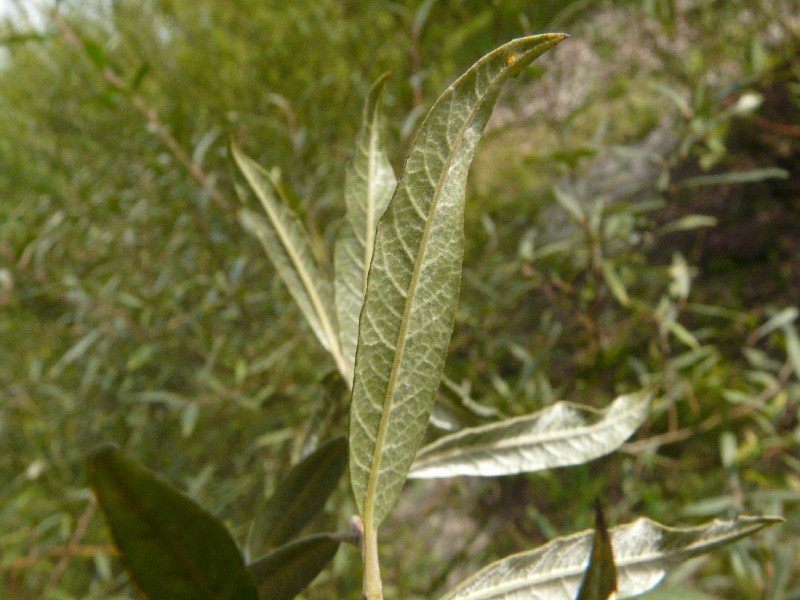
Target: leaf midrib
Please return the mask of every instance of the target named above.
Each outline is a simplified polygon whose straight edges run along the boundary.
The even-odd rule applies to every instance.
[[[288,234],[284,229],[282,224],[275,213],[268,200],[265,200],[263,192],[246,168],[243,172],[251,187],[258,196],[262,206],[268,214],[284,248],[296,270],[307,293],[330,347],[330,351],[341,373],[347,373],[347,368],[331,324],[324,309],[324,306],[311,279],[289,239]],[[249,157],[243,156],[244,160],[252,162],[251,167],[257,170],[263,169]],[[270,177],[265,173],[261,173],[268,181]]]
[[[373,459],[367,486],[364,510],[364,521],[366,526],[372,528],[373,522],[375,495],[379,475],[384,444],[400,367],[405,349],[406,335],[409,324],[410,314],[416,294],[424,256],[433,221],[432,215],[436,214],[444,183],[457,152],[451,149],[437,182],[420,243],[405,304],[396,346],[397,350],[394,357],[383,405],[382,413],[373,453]],[[475,104],[475,108],[464,123],[450,148],[455,149],[459,148],[465,134],[482,106],[484,100],[494,89],[498,81],[504,74],[506,70],[501,70],[491,83],[485,88],[485,92]],[[409,202],[412,192],[408,192]]]
[[[368,160],[368,183],[366,228],[364,246],[364,257],[362,277],[362,300],[366,291],[367,279],[374,247],[375,231],[375,217],[374,213],[375,207],[376,186],[375,175],[377,171],[377,154],[379,150],[379,133],[378,129],[379,123],[378,113],[380,104],[378,104],[373,112],[370,133]]]
[[[189,576],[208,600],[214,600],[217,596],[209,585],[203,574],[203,569],[196,565],[194,560],[175,543],[172,538],[157,521],[152,518],[149,511],[138,500],[137,496],[131,492],[124,480],[119,477],[116,470],[107,465],[106,472],[107,476],[115,482],[119,490],[123,492],[126,500],[134,513],[138,514],[141,519],[156,533],[157,537],[165,543],[174,557],[176,557],[186,570]]]
[[[751,523],[734,533],[717,535],[709,540],[704,540],[702,545],[695,544],[670,551],[652,552],[627,558],[615,557],[616,566],[621,575],[625,569],[632,569],[648,563],[653,563],[653,569],[658,564],[668,563],[681,555],[690,555],[710,549],[714,544],[732,542],[755,533],[773,523],[762,521]],[[539,576],[521,576],[510,578],[506,576],[502,583],[481,589],[467,596],[459,596],[459,600],[478,600],[494,598],[498,594],[527,588],[538,584],[570,577],[578,577],[582,575],[585,564],[589,554],[579,565],[574,563],[560,570],[555,569]],[[640,519],[627,525],[610,529],[613,544],[613,533],[618,529],[631,527],[639,521],[647,522],[647,519]],[[591,532],[582,532],[569,537],[576,538],[586,536],[589,548],[591,544]],[[659,529],[660,538],[659,542],[663,541],[664,536],[670,533],[670,528],[663,527]],[[568,542],[568,538],[563,541]]]
[[[540,434],[526,434],[507,440],[501,440],[496,443],[488,443],[477,445],[471,445],[465,448],[454,448],[448,451],[439,453],[432,457],[439,461],[455,456],[475,453],[488,450],[506,449],[527,444],[535,444],[555,441],[562,437],[572,437],[589,435],[598,430],[615,427],[619,422],[629,418],[635,413],[642,410],[642,404],[648,403],[644,401],[620,413],[620,418],[612,422],[607,419],[608,411],[602,411],[598,413],[604,416],[600,421],[587,425],[553,431],[547,431]],[[478,433],[482,433],[500,425],[510,425],[510,423],[501,422],[476,428],[464,432],[464,437]],[[421,460],[415,464],[415,467],[422,467],[427,463],[424,455]],[[428,447],[428,451],[432,453],[436,451],[435,442]],[[528,417],[523,416],[510,421],[521,421]],[[454,436],[447,441],[455,441],[458,439]]]

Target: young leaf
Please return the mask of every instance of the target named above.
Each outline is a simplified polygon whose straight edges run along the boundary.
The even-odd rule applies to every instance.
[[[367,531],[375,530],[396,500],[428,422],[452,330],[459,288],[463,248],[463,210],[467,172],[479,139],[503,84],[538,56],[567,37],[563,34],[547,34],[514,40],[482,58],[444,92],[427,115],[410,150],[394,196],[379,223],[361,318],[351,405],[350,470],[356,501]]]
[[[595,505],[596,519],[589,564],[587,568],[576,600],[611,600],[617,589],[617,574],[612,545],[610,536],[606,526],[601,506],[599,502]]]
[[[246,570],[237,546],[224,524],[185,496],[147,470],[128,459],[115,447],[105,446],[92,454],[89,461],[89,479],[129,574],[149,600],[256,600],[258,596],[254,582]]]
[[[385,210],[396,186],[396,178],[384,147],[381,111],[383,92],[388,73],[380,77],[371,88],[364,107],[362,127],[356,139],[356,153],[345,173],[345,197],[347,208],[347,219],[336,242],[334,255],[335,269],[335,296],[341,346],[349,370],[351,382],[358,337],[358,325],[366,288],[367,276],[374,246],[375,232],[379,218]]]
[[[639,392],[620,396],[604,410],[564,402],[558,402],[536,413],[463,430],[443,437],[420,450],[413,464],[409,478],[432,478],[462,475],[477,476],[501,476],[584,463],[614,451],[643,423],[649,414],[650,396],[649,392]]]
[[[335,437],[323,443],[312,453],[292,468],[257,515],[248,537],[247,546],[249,556],[259,556],[276,547],[287,542],[303,529],[305,525],[317,515],[336,486],[345,468],[347,460],[347,440],[343,437]]]
[[[747,516],[730,521],[714,520],[698,527],[670,528],[645,518],[610,530],[618,577],[618,599],[628,598],[646,591],[657,585],[663,578],[669,566],[757,532],[766,527],[782,521],[781,517]],[[514,555],[491,564],[452,590],[442,600],[526,599],[573,600],[586,567],[594,532],[587,531],[565,537],[558,538],[535,550]]]
[[[291,600],[314,580],[321,570],[332,560],[338,549],[341,540],[336,536],[329,534],[317,534],[280,547],[248,565],[247,569],[256,583],[260,600]]]
[[[313,255],[309,239],[299,220],[286,203],[276,196],[276,184],[268,172],[241,151],[236,144],[232,142],[231,151],[234,159],[251,188],[259,200],[266,214],[266,219],[247,209],[240,210],[239,216],[243,226],[260,240],[267,254],[322,345],[333,357],[340,372],[344,377],[348,372],[341,350],[333,306],[333,284],[321,271]]]

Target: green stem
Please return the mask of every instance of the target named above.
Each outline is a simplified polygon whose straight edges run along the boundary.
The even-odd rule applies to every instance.
[[[363,543],[363,554],[364,572],[363,581],[362,600],[383,600],[379,561],[378,556],[377,531],[369,524],[365,524]]]

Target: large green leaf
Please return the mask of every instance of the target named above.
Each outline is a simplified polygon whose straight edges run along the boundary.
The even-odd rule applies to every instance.
[[[337,551],[341,541],[338,536],[330,534],[317,534],[280,547],[250,564],[247,568],[257,585],[260,600],[291,600],[314,580],[319,573],[333,558]]]
[[[646,591],[657,585],[663,578],[669,566],[757,532],[765,527],[783,521],[778,517],[746,516],[730,521],[715,520],[697,527],[670,528],[644,518],[610,530],[618,577],[618,599],[627,598]],[[592,530],[565,537],[558,538],[535,550],[514,555],[491,564],[452,590],[441,600],[497,600],[506,599],[573,600],[585,571],[594,535]]]
[[[413,464],[409,476],[413,478],[431,478],[461,475],[482,476],[500,476],[584,463],[614,451],[645,421],[649,413],[650,397],[649,392],[637,392],[619,397],[603,411],[566,402],[558,402],[536,413],[463,430],[443,437],[420,450]]]
[[[467,172],[480,137],[503,84],[532,60],[567,37],[559,33],[517,39],[484,56],[442,94],[426,117],[411,148],[393,198],[379,223],[360,324],[351,409],[350,448],[350,473],[356,501],[367,531],[375,529],[395,503],[428,422],[452,330],[459,288],[463,249],[463,211]]]
[[[588,566],[585,572],[576,600],[611,600],[617,589],[617,574],[610,534],[607,529],[601,505],[598,501],[596,508],[596,520]]]
[[[287,542],[303,529],[305,525],[317,515],[336,486],[345,468],[347,461],[347,440],[343,437],[335,437],[323,443],[314,451],[292,468],[257,514],[248,538],[247,547],[249,556],[259,556],[274,548]]]
[[[357,137],[355,154],[346,171],[345,184],[345,197],[347,208],[347,219],[341,230],[336,242],[334,256],[336,305],[342,351],[347,362],[351,382],[358,337],[358,325],[366,288],[367,276],[372,256],[377,223],[387,206],[396,186],[396,178],[384,147],[381,111],[384,86],[388,73],[378,79],[372,87],[365,103],[362,127]]]
[[[232,143],[231,150],[234,159],[249,185],[261,203],[267,218],[243,208],[239,214],[242,225],[260,240],[269,258],[322,345],[333,357],[341,374],[346,377],[348,371],[340,346],[334,310],[334,298],[333,285],[329,278],[323,274],[314,257],[307,233],[284,199],[279,198],[277,184],[269,173]]]
[[[236,544],[223,523],[148,470],[127,459],[117,448],[106,446],[93,453],[89,461],[89,480],[131,577],[149,600],[257,600],[255,583],[248,573]]]

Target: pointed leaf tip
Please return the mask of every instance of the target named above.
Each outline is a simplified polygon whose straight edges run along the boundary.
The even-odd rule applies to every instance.
[[[341,351],[333,302],[333,283],[317,264],[307,232],[296,215],[278,193],[278,186],[271,175],[253,159],[249,157],[232,140],[231,153],[236,164],[263,208],[264,216],[246,209],[240,210],[239,217],[243,227],[258,238],[279,275],[322,345],[332,356],[340,373],[349,380],[347,367]]]
[[[464,195],[468,169],[495,102],[505,82],[541,54],[564,39],[564,34],[546,34],[514,40],[481,58],[440,96],[423,122],[408,155],[394,195],[379,222],[360,322],[351,405],[350,470],[356,502],[368,531],[377,528],[397,499],[429,420],[452,330],[460,283],[463,248]]]
[[[409,476],[415,478],[432,478],[458,476],[502,476],[584,463],[614,451],[637,430],[648,417],[652,394],[646,390],[619,396],[607,408],[600,410],[567,402],[557,402],[535,413],[462,430],[442,437],[421,449],[416,457]]]
[[[601,504],[598,499],[595,505],[595,528],[589,562],[576,600],[610,600],[617,590],[617,572],[611,540],[605,521]]]
[[[337,238],[334,251],[335,279],[335,300],[341,346],[349,374],[348,384],[352,380],[358,336],[359,319],[363,305],[369,267],[372,259],[377,224],[396,188],[396,178],[385,148],[385,135],[382,119],[382,101],[386,79],[390,73],[384,73],[372,86],[365,101],[361,128],[356,139],[354,156],[347,166],[345,174],[345,198],[347,209],[347,218]]]
[[[330,494],[334,491],[345,469],[347,461],[347,440],[342,436],[336,436],[324,442],[314,451],[294,466],[279,483],[275,491],[259,510],[251,528],[247,543],[248,553],[251,557],[260,556],[275,548],[288,542],[304,528],[322,509]]]
[[[763,516],[744,516],[728,521],[714,520],[698,526],[674,528],[665,526],[646,518],[640,518],[630,523],[609,530],[613,547],[618,580],[617,598],[621,599],[633,597],[655,587],[663,578],[670,567],[691,558],[755,533],[783,520],[777,517]],[[550,600],[573,600],[585,572],[587,556],[592,546],[595,531],[587,531],[555,539],[539,548],[510,556],[489,565],[445,595],[441,600],[516,600],[522,598],[546,598]]]
[[[115,446],[102,446],[91,454],[89,460],[89,480],[130,576],[150,600],[258,600],[255,584],[245,568],[243,560],[234,540],[223,523],[180,492],[148,470],[127,458]]]

